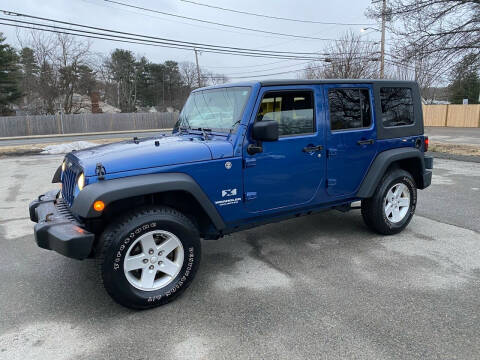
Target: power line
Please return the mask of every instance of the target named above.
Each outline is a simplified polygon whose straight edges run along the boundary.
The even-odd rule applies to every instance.
[[[272,68],[253,71],[237,73],[225,74],[223,75],[230,77],[235,75],[244,74],[253,74],[266,71],[271,71],[280,69],[289,68],[296,66],[304,65],[308,64],[312,64],[312,61],[306,61],[308,62],[304,62],[292,65],[281,66]],[[341,55],[339,54],[333,54],[335,55],[328,58],[322,60],[328,63],[329,62],[342,62],[343,58],[336,57],[336,55]],[[348,60],[369,61],[376,60],[378,59],[369,59],[363,56],[359,56],[357,57],[353,57]],[[320,68],[323,66],[311,66],[310,69],[315,69]],[[373,55],[377,53],[372,53],[368,55]]]
[[[180,1],[200,6],[212,8],[224,11],[236,13],[253,16],[267,18],[271,19],[288,21],[295,22],[307,23],[316,24],[330,25],[349,26],[366,25],[364,26],[373,25],[369,23],[352,23],[330,22],[325,22],[309,20],[289,18],[268,15],[249,12],[245,11],[230,9],[212,5],[197,2],[188,0],[180,0]]]
[[[127,8],[120,8],[114,4],[110,4],[103,2],[93,2],[97,0],[80,0],[91,5],[107,7],[110,9],[119,10],[138,15],[149,17],[155,19],[159,19],[166,22],[170,22],[178,24],[181,24],[196,28],[207,29],[218,31],[218,27],[214,26],[204,25],[197,24],[187,20],[178,20],[161,15],[156,15],[151,13],[147,13]],[[246,36],[252,36],[268,38],[283,38],[285,37],[274,35],[260,34],[247,32],[239,30],[227,29],[226,28],[221,31],[236,34],[240,34]],[[301,40],[299,39],[293,39],[296,40]]]
[[[173,45],[190,49],[197,48],[207,52],[224,52],[240,54],[260,55],[273,58],[276,57],[285,59],[314,60],[318,58],[322,54],[316,53],[281,51],[270,51],[255,49],[216,45],[184,41],[125,32],[103,28],[95,27],[74,23],[57,20],[1,10],[4,14],[35,19],[43,21],[48,21],[65,25],[95,30],[95,32],[82,30],[49,25],[40,23],[27,22],[7,18],[2,20],[27,24],[64,30],[71,32],[71,31],[86,33],[93,35],[99,35],[125,39],[130,40],[155,43],[160,44]],[[122,34],[118,36],[112,34]],[[99,30],[104,33],[98,33]],[[126,37],[121,35],[129,35]]]
[[[219,48],[233,50],[247,51],[267,53],[286,54],[296,54],[312,56],[316,55],[320,55],[319,53],[305,52],[279,51],[270,51],[258,49],[243,48],[219,45],[215,45],[203,43],[192,42],[146,35],[126,32],[104,28],[96,27],[75,23],[58,20],[20,13],[13,12],[0,9],[0,11],[7,15],[19,17],[24,17],[38,20],[52,22],[66,25],[112,33],[132,36],[168,42],[173,42],[181,44],[190,45],[197,47],[204,46],[202,47]],[[48,26],[50,25],[39,24],[43,26]],[[5,19],[5,20],[14,21],[14,20]],[[71,31],[76,29],[67,29]]]
[[[409,65],[404,64],[404,63],[388,59],[385,59],[385,62],[390,64],[391,65],[396,66],[402,68],[402,67],[411,71],[416,71],[418,70],[414,67]],[[449,81],[448,75],[442,75],[438,74],[437,77],[445,81]]]
[[[0,22],[0,25],[3,25],[26,29],[42,31],[53,33],[76,36],[93,39],[105,40],[123,43],[135,44],[152,46],[165,48],[169,48],[192,51],[195,48],[182,45],[176,45],[156,44],[149,40],[144,40],[138,39],[138,41],[133,41],[115,38],[119,36],[106,34],[88,35],[76,32],[83,32],[80,30],[65,31],[55,30],[54,26],[46,29],[32,27],[35,26],[40,26],[49,27],[46,25],[31,23],[32,26],[13,24],[4,22]],[[228,55],[235,55],[251,57],[287,59],[295,59],[302,60],[309,59],[304,57],[292,58],[289,57],[264,54],[254,54],[238,52],[233,52],[219,49],[219,50],[206,49],[201,51],[212,53]],[[1,17],[0,20],[19,22],[18,20],[3,19]]]
[[[158,10],[146,8],[117,1],[113,0],[103,0],[106,2],[115,4],[144,11],[151,12],[173,17],[185,19],[193,21],[211,24],[219,26],[231,28],[262,33],[273,35],[277,35],[302,39],[316,40],[325,41],[343,41],[343,40],[328,38],[321,38],[303,35],[291,34],[285,33],[275,32],[259,29],[244,27],[210,21],[176,14],[174,14]],[[374,42],[372,41],[364,40],[361,42]]]
[[[256,75],[244,76],[230,76],[226,73],[224,76],[236,79],[257,78],[271,76],[282,75],[297,72],[308,70],[312,70],[324,68],[326,65],[322,64],[321,66],[311,66],[308,68],[303,68],[297,69],[281,72],[272,73]],[[355,63],[359,63],[363,61],[378,61],[378,59],[367,59],[363,57],[355,57],[357,58],[352,58],[352,60],[357,60],[353,62]],[[310,63],[312,62],[307,62]]]
[[[264,66],[273,65],[278,63],[282,63],[287,62],[292,60],[279,60],[281,61],[277,61],[266,63],[253,65],[235,66],[204,66],[204,67],[212,69],[234,69],[251,68],[255,68]]]
[[[306,61],[308,62],[303,62],[298,64],[288,65],[281,66],[272,68],[259,70],[243,72],[239,72],[235,73],[225,74],[227,76],[231,76],[243,74],[253,74],[266,71],[271,71],[280,69],[289,68],[296,66],[305,65],[312,62],[313,61]]]
[[[271,73],[267,74],[244,76],[234,76],[230,78],[237,79],[247,79],[264,77],[280,75],[282,75],[297,72],[305,70],[303,69],[296,69],[298,70],[293,70],[281,72]]]
[[[15,19],[5,18],[1,20],[31,25],[38,26],[68,31],[72,36],[71,31],[91,35],[100,36],[125,40],[131,40],[151,45],[150,43],[173,46],[176,48],[184,48],[193,50],[195,48],[207,52],[236,54],[237,55],[261,55],[264,57],[279,58],[293,60],[320,60],[319,56],[329,56],[329,54],[321,53],[282,51],[269,51],[265,50],[235,47],[184,41],[139,34],[109,29],[91,26],[47,18],[4,10],[0,9],[0,11],[9,16],[22,17],[54,23],[54,25],[24,21]],[[82,30],[69,27],[67,28],[56,25],[56,23],[83,29],[90,29],[95,31]],[[76,34],[78,37],[82,34]]]

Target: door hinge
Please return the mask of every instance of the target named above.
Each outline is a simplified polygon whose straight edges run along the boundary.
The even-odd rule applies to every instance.
[[[332,187],[336,185],[336,179],[327,179],[327,187]]]
[[[327,155],[328,157],[332,157],[337,155],[337,149],[334,149],[332,148],[327,150]]]
[[[252,167],[256,165],[256,159],[254,158],[245,158],[244,161],[244,168]]]
[[[245,200],[248,201],[253,200],[257,198],[257,192],[246,192],[244,195]]]

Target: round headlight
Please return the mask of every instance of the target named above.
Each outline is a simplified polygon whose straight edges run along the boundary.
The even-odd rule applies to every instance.
[[[83,171],[79,176],[77,182],[78,189],[81,191],[81,189],[82,191],[85,185],[85,177]]]
[[[65,172],[66,168],[66,161],[63,161],[61,167],[62,172]]]

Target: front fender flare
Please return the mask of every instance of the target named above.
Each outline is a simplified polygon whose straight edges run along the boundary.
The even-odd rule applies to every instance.
[[[399,148],[395,149],[392,149],[379,153],[373,162],[357,193],[357,197],[362,198],[368,198],[372,196],[382,177],[390,165],[395,162],[401,160],[414,158],[419,160],[419,162],[421,169],[419,169],[421,175],[423,176],[425,169],[424,154],[419,150],[415,148]]]
[[[217,230],[221,230],[226,227],[222,218],[213,204],[194,179],[189,175],[182,173],[161,173],[157,174],[140,175],[109,180],[100,181],[87,186],[78,194],[73,203],[72,208],[73,213],[83,218],[96,218],[101,216],[101,213],[94,210],[92,205],[95,201],[100,200],[104,202],[106,206],[111,203],[118,200],[144,195],[159,193],[169,191],[184,191],[190,193],[199,203],[208,215]]]

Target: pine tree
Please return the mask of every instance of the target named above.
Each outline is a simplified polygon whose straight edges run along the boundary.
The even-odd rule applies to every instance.
[[[0,115],[10,115],[12,112],[11,105],[21,98],[22,94],[19,87],[20,74],[18,64],[18,57],[14,49],[9,45],[4,43],[5,38],[0,32]]]
[[[460,63],[455,68],[452,73],[452,81],[449,86],[450,98],[451,102],[455,104],[461,104],[464,99],[468,99],[469,104],[479,104],[480,88],[479,68],[480,60],[476,54],[472,54],[464,57]]]
[[[36,92],[38,87],[39,67],[34,56],[34,52],[31,48],[25,47],[19,52],[21,77],[20,86],[24,97],[24,101],[27,106],[31,108],[35,102],[36,97],[37,99]]]

